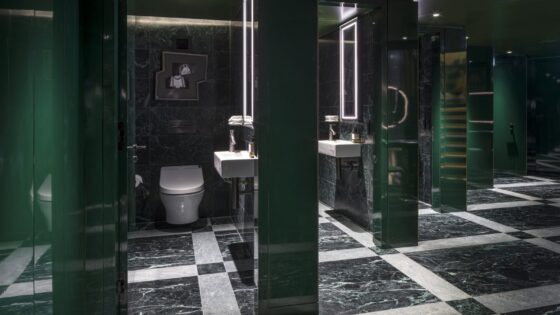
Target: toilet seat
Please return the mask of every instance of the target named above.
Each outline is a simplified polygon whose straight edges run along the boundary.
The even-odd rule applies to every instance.
[[[197,165],[191,165],[187,166],[180,166],[162,167],[160,174],[160,192],[164,194],[173,195],[195,194],[204,190],[204,181],[201,167]]]

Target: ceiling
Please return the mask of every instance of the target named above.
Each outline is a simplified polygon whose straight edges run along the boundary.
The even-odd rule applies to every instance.
[[[491,45],[497,54],[502,54],[509,50],[516,54],[528,55],[534,57],[560,55],[560,0],[419,0],[419,24],[424,25],[437,25],[460,26],[465,27],[469,45]],[[436,12],[441,14],[436,18],[432,15]]]
[[[156,0],[128,0],[127,5],[128,15],[180,18],[217,20],[239,20],[241,17],[242,0]]]

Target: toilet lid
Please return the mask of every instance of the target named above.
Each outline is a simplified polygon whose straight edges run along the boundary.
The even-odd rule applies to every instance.
[[[189,194],[199,192],[204,189],[204,183],[202,169],[196,165],[189,166],[182,166],[162,167],[160,175],[160,192],[167,194]]]

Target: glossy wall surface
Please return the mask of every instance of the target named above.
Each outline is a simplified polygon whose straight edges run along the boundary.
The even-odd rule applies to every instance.
[[[387,23],[387,29],[376,34],[380,42],[387,41],[387,50],[379,55],[381,59],[380,75],[374,81],[374,87],[382,87],[382,91],[377,91],[377,106],[374,105],[374,131],[375,137],[373,227],[374,241],[383,246],[412,246],[418,243],[418,148],[417,51],[418,47],[417,34],[417,3],[410,0],[387,1],[386,12],[376,22]]]
[[[493,188],[493,167],[494,169],[493,151],[493,51],[492,47],[473,46],[468,48],[467,52],[468,60],[468,93],[467,116],[467,176],[469,189]]]
[[[256,129],[259,152],[259,247],[258,311],[262,314],[315,314],[318,310],[318,269],[317,145],[317,2],[313,0],[289,0],[285,1],[259,1],[258,49],[259,61],[259,97]]]
[[[525,175],[527,171],[527,62],[526,57],[520,56],[496,56],[495,60],[494,75],[494,167],[496,171],[521,175]]]
[[[116,130],[114,76],[113,67],[116,60],[113,49],[115,10],[119,3],[99,2],[89,7],[81,6],[78,1],[59,0],[51,2],[40,1],[12,2],[0,10],[1,65],[6,71],[0,82],[2,96],[0,106],[0,174],[4,179],[0,194],[0,314],[43,314],[112,313],[116,312],[115,267],[116,193],[114,185],[117,173],[112,166],[116,152]]]

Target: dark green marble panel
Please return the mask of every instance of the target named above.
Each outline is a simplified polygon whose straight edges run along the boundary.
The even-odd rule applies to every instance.
[[[468,91],[467,118],[468,122],[467,129],[467,176],[469,188],[493,188],[493,85],[492,81],[493,77],[493,52],[492,47],[484,47],[474,46],[468,48]]]
[[[494,160],[495,170],[502,172],[506,172],[521,175],[525,175],[527,170],[527,62],[524,56],[495,56],[494,79],[494,154]]]

